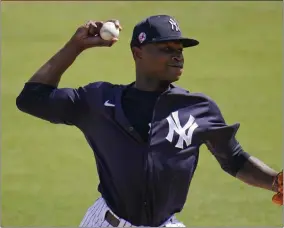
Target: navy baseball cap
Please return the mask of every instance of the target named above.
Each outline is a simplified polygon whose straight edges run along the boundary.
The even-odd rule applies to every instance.
[[[180,41],[183,45],[183,47],[190,47],[198,45],[199,41],[191,38],[187,38],[182,36],[178,23],[173,17],[166,15],[154,15],[156,16],[151,16],[138,23],[133,30],[132,39],[130,45],[132,47],[139,47],[145,44],[152,43],[167,41]]]

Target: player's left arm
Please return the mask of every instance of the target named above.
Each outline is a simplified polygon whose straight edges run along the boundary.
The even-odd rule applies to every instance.
[[[209,113],[211,125],[206,134],[206,138],[205,143],[209,149],[218,161],[223,170],[233,176],[237,178],[247,184],[269,190],[275,192],[281,192],[282,195],[283,187],[283,181],[281,181],[281,177],[279,178],[279,173],[257,158],[244,151],[243,149],[235,137],[237,131],[239,127],[239,124],[227,125],[218,107],[214,101],[209,101]],[[275,202],[279,204],[281,202]]]
[[[257,158],[253,156],[250,156],[241,169],[237,172],[236,177],[242,181],[248,184],[253,186],[262,188],[276,192],[278,192],[278,186],[276,181],[275,183],[275,179],[278,174],[278,172],[274,170],[266,164]]]
[[[253,186],[262,188],[276,192],[278,191],[277,185],[273,184],[274,181],[278,173],[266,164],[257,158],[251,155],[243,150],[240,145],[235,138],[229,140],[225,140],[221,141],[223,139],[217,140],[215,136],[210,138],[206,143],[207,147],[212,153],[215,157],[224,171],[244,182],[248,184]],[[216,134],[218,134],[216,130]]]

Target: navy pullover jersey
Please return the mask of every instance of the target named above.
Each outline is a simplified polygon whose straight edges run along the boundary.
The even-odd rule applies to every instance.
[[[24,112],[55,124],[62,124],[73,125],[81,130],[94,153],[100,182],[98,189],[108,205],[115,214],[135,225],[158,226],[164,222],[172,215],[181,211],[186,200],[190,184],[198,162],[199,149],[202,144],[206,144],[208,148],[216,158],[223,170],[234,176],[250,155],[243,151],[235,137],[240,124],[227,125],[218,107],[214,101],[203,94],[191,93],[172,84],[167,91],[161,93],[153,104],[153,110],[148,127],[148,138],[139,134],[126,117],[123,96],[125,90],[133,85],[116,85],[106,82],[96,82],[77,89],[67,88],[58,88],[37,83],[27,83],[17,99],[17,107]]]

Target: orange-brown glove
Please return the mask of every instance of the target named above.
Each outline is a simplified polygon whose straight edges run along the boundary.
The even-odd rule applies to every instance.
[[[278,205],[283,205],[283,169],[275,178],[274,183],[273,181],[273,186],[278,186],[278,191],[272,198],[272,202]]]

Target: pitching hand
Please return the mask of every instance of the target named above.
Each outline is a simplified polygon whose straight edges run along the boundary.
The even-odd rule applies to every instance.
[[[100,37],[99,33],[102,26],[104,22],[102,21],[89,21],[84,25],[80,26],[75,33],[71,38],[69,42],[70,43],[75,46],[82,51],[88,48],[95,47],[111,47],[114,43],[118,41],[118,39],[114,38],[113,40],[109,41],[104,40]],[[117,28],[118,28],[121,32],[122,28],[118,20],[107,20],[114,22]]]

